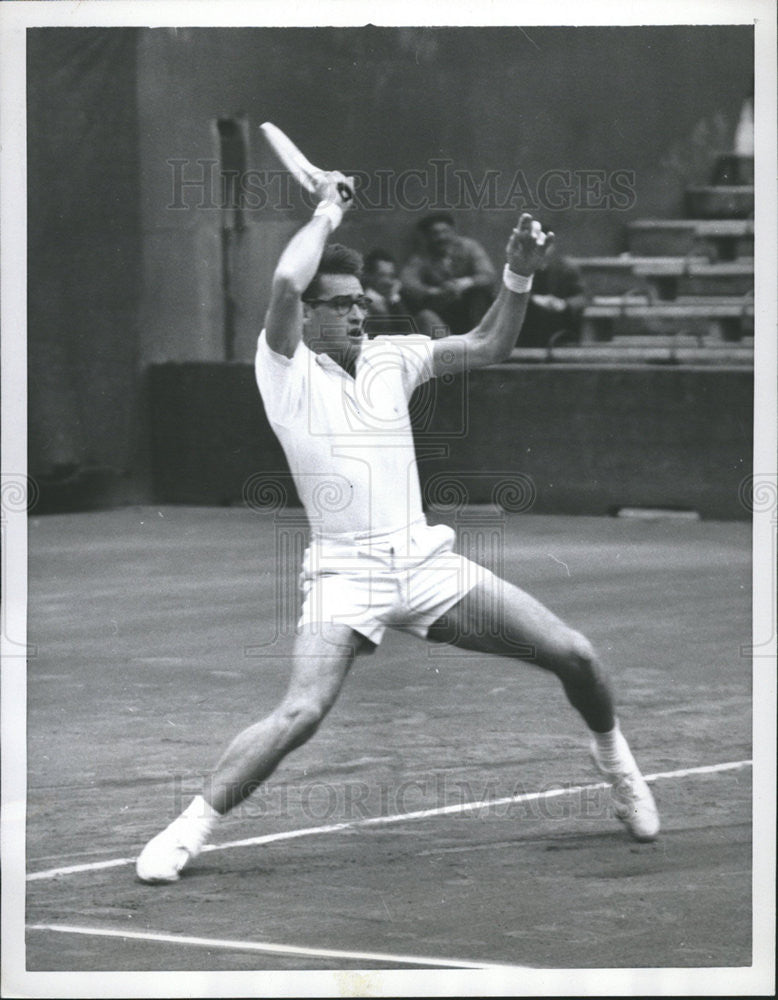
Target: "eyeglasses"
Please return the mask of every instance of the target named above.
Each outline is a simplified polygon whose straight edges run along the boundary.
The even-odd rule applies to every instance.
[[[369,301],[368,297],[364,295],[355,296],[341,295],[326,299],[309,299],[305,300],[310,306],[325,305],[339,316],[344,316],[348,314],[355,305],[361,310],[366,312],[368,307]]]

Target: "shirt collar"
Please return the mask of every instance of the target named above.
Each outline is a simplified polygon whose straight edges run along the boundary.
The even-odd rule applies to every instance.
[[[334,372],[350,378],[347,372],[335,361],[326,353],[310,352],[313,353],[317,364],[325,370]],[[361,341],[361,346],[360,351],[355,368],[355,372],[360,367],[364,357],[364,352],[367,338],[364,334]]]

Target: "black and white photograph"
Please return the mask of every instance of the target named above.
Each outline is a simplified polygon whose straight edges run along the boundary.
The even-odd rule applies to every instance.
[[[2,4],[2,739],[3,997],[770,996],[775,985],[776,556],[776,23],[769,0],[525,5],[323,3],[281,10],[269,2],[11,2]]]

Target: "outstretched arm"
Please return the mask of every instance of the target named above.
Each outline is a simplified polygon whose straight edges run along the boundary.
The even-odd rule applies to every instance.
[[[539,223],[526,213],[520,217],[517,227],[512,232],[506,250],[507,267],[499,294],[476,328],[466,334],[441,338],[433,343],[433,370],[435,376],[447,373],[452,374],[497,363],[506,359],[513,348],[525,316],[531,283],[531,277],[544,258],[554,239],[553,233],[543,233]]]
[[[302,335],[302,295],[316,273],[328,237],[353,202],[353,198],[344,199],[338,185],[345,182],[353,192],[353,181],[339,172],[329,172],[322,175],[318,190],[321,200],[311,220],[296,233],[281,255],[273,277],[270,302],[265,323],[268,345],[275,352],[291,358]]]

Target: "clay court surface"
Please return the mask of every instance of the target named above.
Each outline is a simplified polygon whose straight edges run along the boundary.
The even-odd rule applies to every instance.
[[[614,819],[588,755],[585,730],[554,680],[531,666],[435,647],[392,632],[375,655],[358,661],[335,708],[313,740],[286,759],[267,786],[218,829],[213,843],[176,885],[152,887],[137,882],[129,859],[187,803],[233,733],[270,709],[285,689],[297,554],[279,557],[280,517],[240,508],[147,507],[30,519],[29,641],[37,646],[28,681],[27,970],[252,970],[401,968],[503,964],[546,968],[741,967],[751,964],[751,661],[740,649],[751,641],[749,524],[482,514],[503,571],[587,634],[600,649],[616,683],[622,722],[658,800],[665,829],[656,844],[633,844]],[[466,804],[515,799],[468,809]]]

